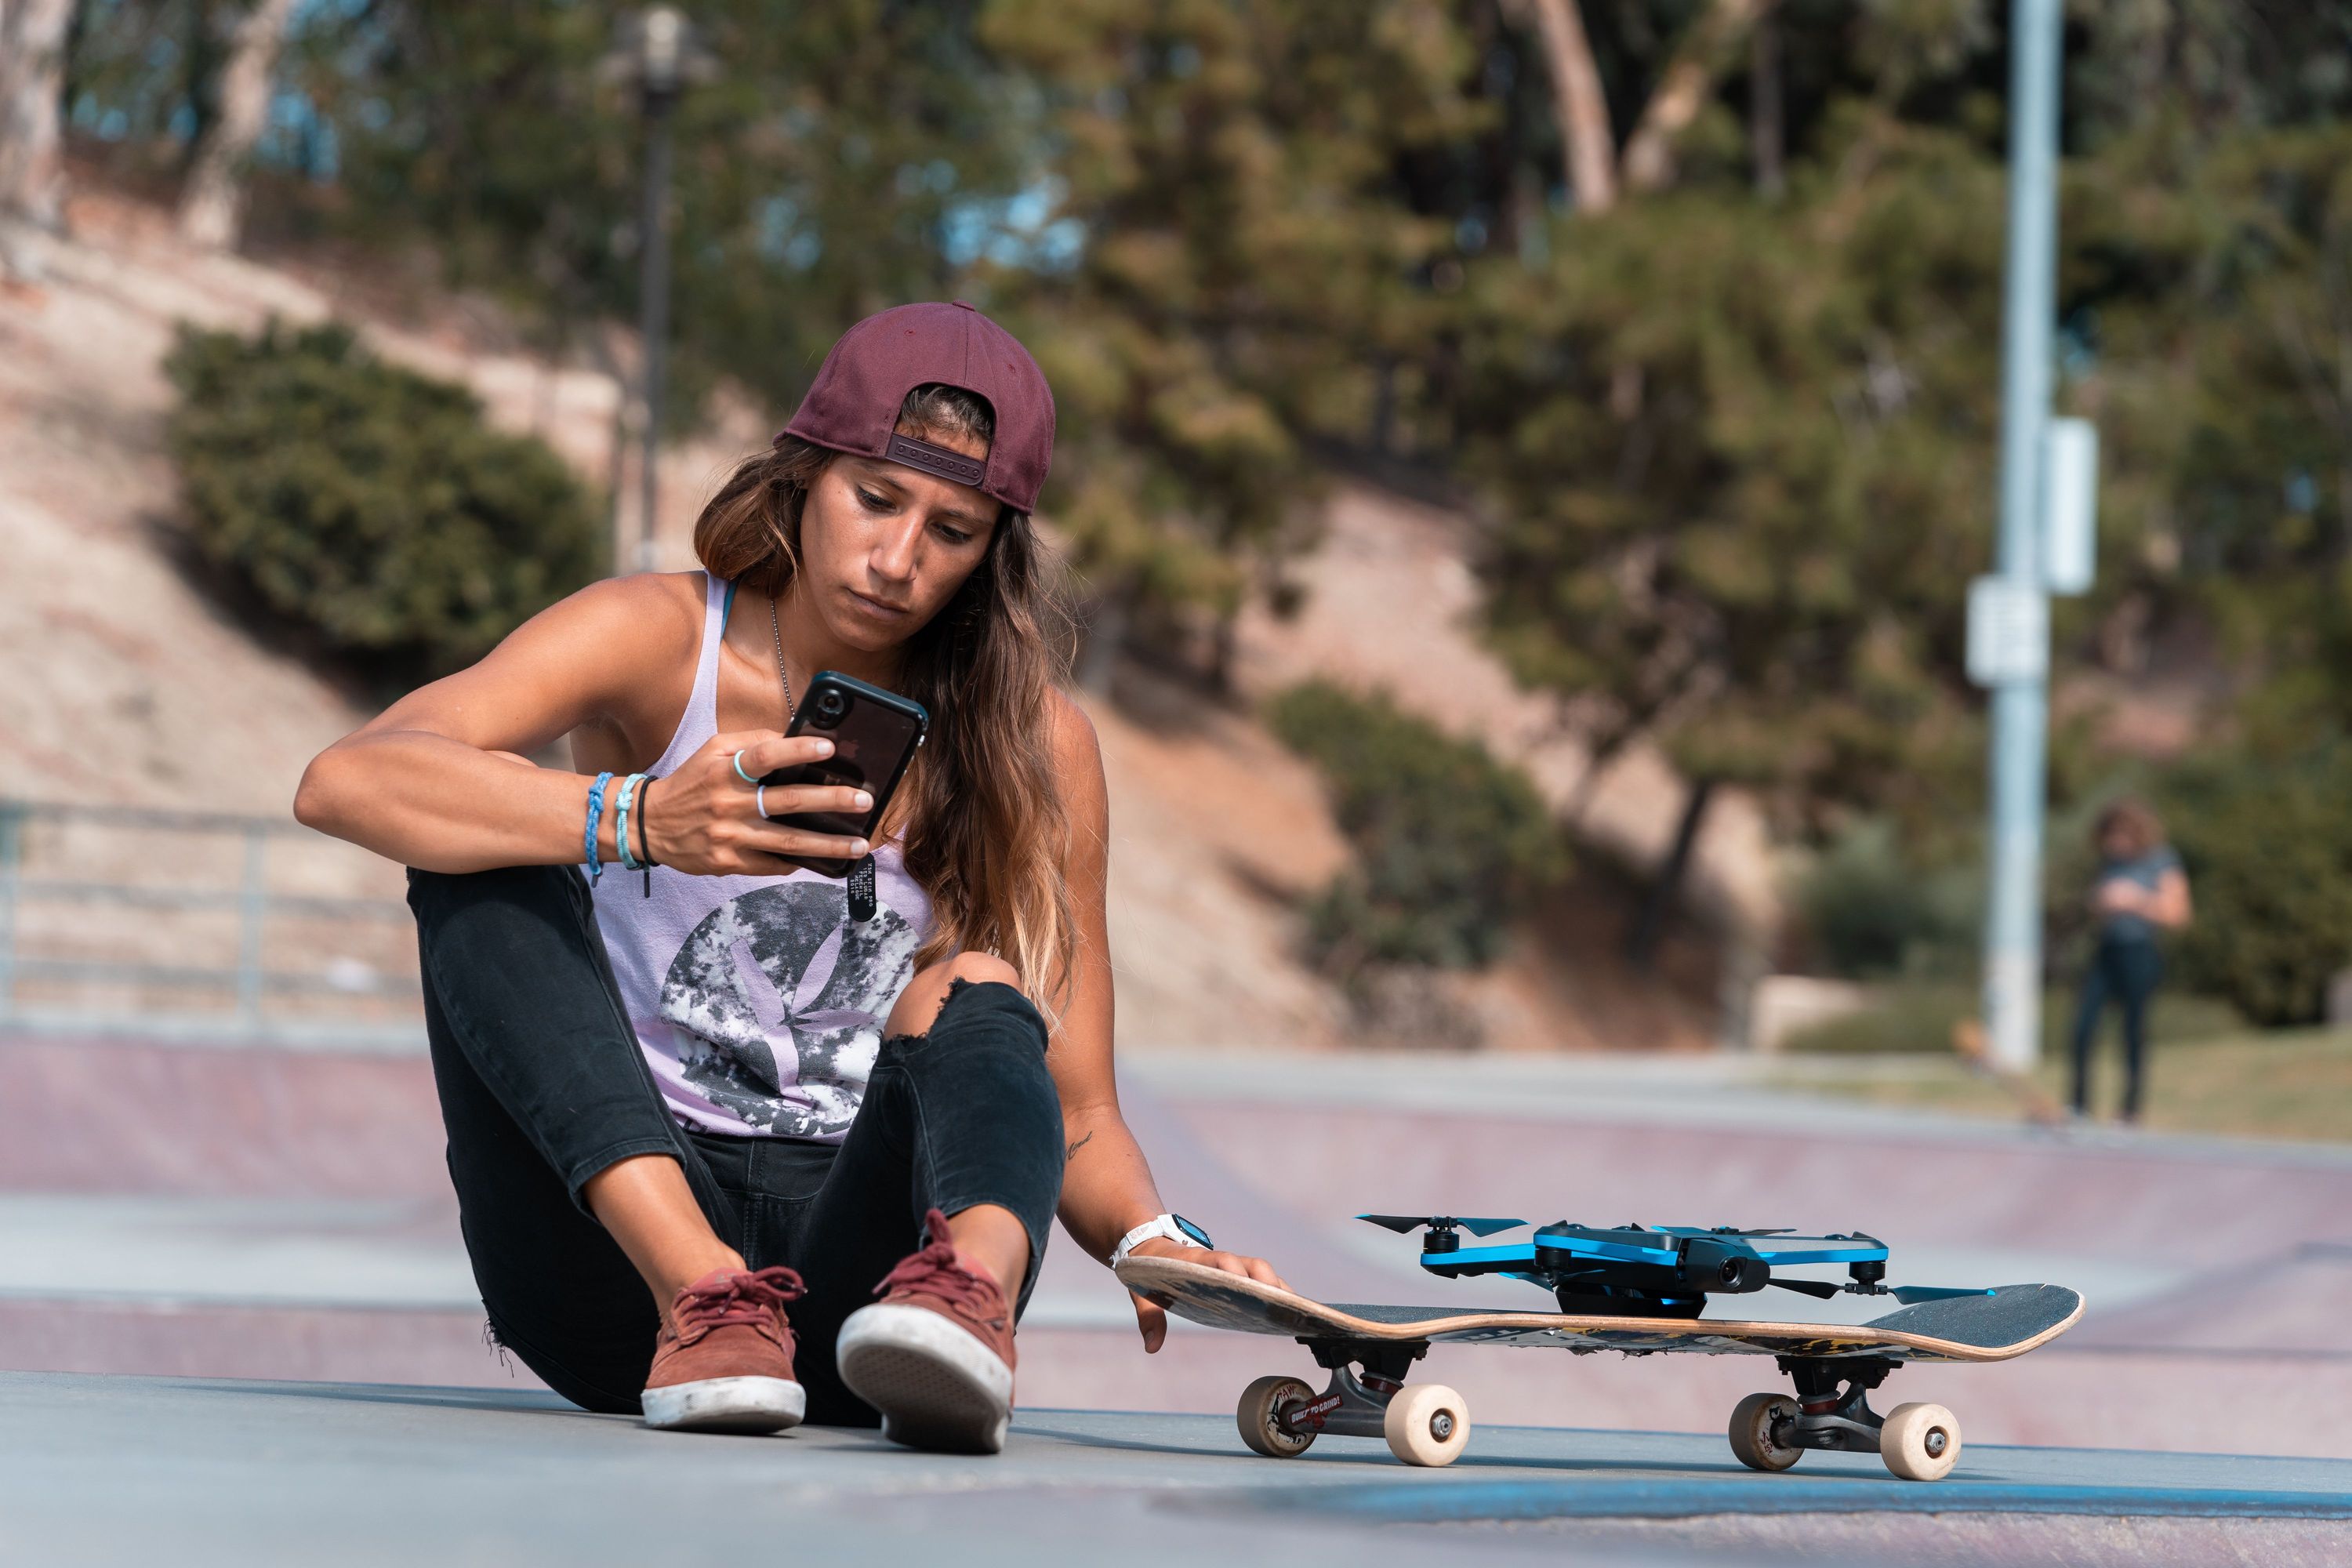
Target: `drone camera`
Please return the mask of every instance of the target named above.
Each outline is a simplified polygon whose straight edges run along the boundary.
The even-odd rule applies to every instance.
[[[1760,1258],[1725,1258],[1717,1268],[1717,1278],[1724,1289],[1730,1292],[1748,1292],[1760,1289],[1769,1279],[1769,1268]]]
[[[1763,1258],[1748,1248],[1704,1237],[1693,1238],[1684,1250],[1680,1273],[1684,1284],[1729,1293],[1744,1293],[1761,1289],[1770,1280],[1769,1267]]]

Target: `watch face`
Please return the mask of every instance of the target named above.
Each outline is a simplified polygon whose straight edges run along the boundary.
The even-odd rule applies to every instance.
[[[1213,1249],[1213,1244],[1207,1233],[1196,1225],[1181,1215],[1171,1214],[1170,1217],[1175,1226],[1203,1247]]]

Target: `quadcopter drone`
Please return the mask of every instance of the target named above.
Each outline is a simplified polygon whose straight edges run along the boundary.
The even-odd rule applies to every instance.
[[[1799,1236],[1787,1230],[1626,1226],[1604,1228],[1561,1221],[1537,1228],[1533,1240],[1490,1246],[1463,1246],[1462,1232],[1479,1239],[1528,1225],[1517,1218],[1362,1215],[1356,1217],[1403,1235],[1425,1227],[1420,1263],[1430,1273],[1448,1278],[1497,1274],[1551,1290],[1565,1314],[1699,1318],[1710,1295],[1753,1293],[1769,1286],[1828,1300],[1842,1293],[1892,1297],[1902,1304],[1994,1293],[1990,1289],[1885,1285],[1888,1247],[1867,1234]],[[1776,1270],[1798,1265],[1842,1264],[1847,1267],[1846,1283],[1777,1277]]]

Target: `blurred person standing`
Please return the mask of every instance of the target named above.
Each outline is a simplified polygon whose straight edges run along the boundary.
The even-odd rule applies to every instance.
[[[2080,1118],[2089,1110],[2091,1052],[2101,1016],[2111,999],[2122,1009],[2126,1077],[2120,1116],[2127,1124],[2140,1118],[2146,1072],[2146,1037],[2147,1006],[2162,975],[2159,932],[2184,928],[2191,918],[2189,889],[2179,858],[2167,841],[2161,821],[2145,803],[2128,797],[2107,805],[2096,818],[2092,835],[2102,862],[2087,900],[2099,923],[2095,948],[2084,976],[2071,1044],[2073,1111]]]

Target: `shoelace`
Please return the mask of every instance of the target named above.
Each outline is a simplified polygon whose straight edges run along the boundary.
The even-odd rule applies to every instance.
[[[781,1265],[730,1275],[719,1287],[698,1290],[690,1287],[681,1291],[673,1313],[680,1337],[705,1332],[723,1325],[773,1323],[772,1312],[805,1294],[802,1279],[794,1270]]]
[[[883,1298],[900,1288],[943,1299],[961,1314],[979,1323],[1001,1328],[1004,1308],[1003,1294],[992,1281],[959,1265],[951,1244],[934,1240],[901,1262],[875,1289],[874,1295]],[[931,1229],[935,1234],[945,1226],[935,1216]]]

